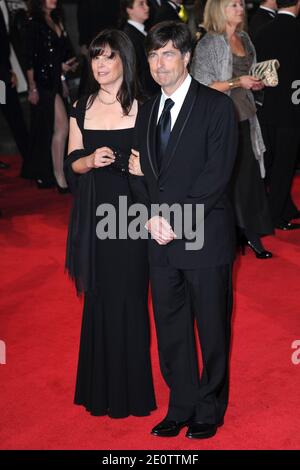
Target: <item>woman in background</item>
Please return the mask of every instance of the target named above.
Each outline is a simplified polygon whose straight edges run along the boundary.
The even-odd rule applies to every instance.
[[[28,99],[31,105],[30,153],[32,161],[32,165],[38,188],[48,188],[56,185],[61,194],[67,191],[67,185],[63,171],[63,164],[66,142],[68,134],[68,120],[63,98],[67,96],[67,89],[64,80],[64,74],[75,70],[77,63],[71,52],[66,32],[63,25],[61,11],[58,6],[58,0],[29,0],[29,19],[27,29],[26,55],[28,84],[29,90]]]
[[[230,96],[234,102],[239,123],[239,141],[237,158],[232,178],[232,193],[237,225],[243,242],[252,249],[258,259],[267,259],[272,257],[272,253],[264,248],[260,237],[273,233],[273,227],[269,210],[263,179],[265,175],[263,156],[265,148],[256,114],[256,109],[252,91],[262,89],[263,85],[257,78],[250,76],[250,68],[256,61],[255,49],[247,33],[243,30],[245,18],[245,9],[243,1],[225,0],[207,0],[204,12],[204,27],[207,33],[199,42],[195,50],[192,66],[192,75],[198,81]]]

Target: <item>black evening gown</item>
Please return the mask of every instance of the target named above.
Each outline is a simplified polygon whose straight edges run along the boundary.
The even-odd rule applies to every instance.
[[[26,32],[26,52],[25,57],[27,70],[33,69],[35,80],[39,95],[39,101],[37,105],[31,105],[30,108],[30,164],[32,171],[30,176],[35,179],[41,179],[45,183],[52,185],[55,183],[52,160],[51,149],[52,139],[54,130],[55,110],[55,98],[57,94],[62,95],[62,84],[61,80],[62,70],[62,63],[74,56],[68,36],[64,29],[59,37],[43,18],[33,17],[28,20]]]
[[[75,404],[82,405],[93,415],[108,415],[114,418],[122,418],[130,415],[145,416],[156,408],[152,378],[149,347],[148,287],[148,272],[147,240],[114,239],[110,240],[101,240],[96,237],[96,225],[101,218],[92,216],[87,219],[86,214],[92,205],[92,211],[102,203],[110,204],[115,208],[118,221],[118,208],[119,196],[127,196],[128,207],[132,201],[127,177],[107,167],[93,170],[79,177],[82,186],[80,196],[86,198],[80,202],[79,217],[74,212],[76,230],[69,235],[75,248],[74,258],[82,245],[86,251],[82,258],[82,271],[92,272],[84,287],[84,305],[75,397]],[[108,130],[85,130],[83,126],[86,100],[82,99],[77,104],[75,116],[83,135],[84,148],[88,149],[87,154],[102,146],[117,148],[129,156],[133,143],[134,129]],[[86,235],[84,224],[92,225],[90,232]],[[86,250],[86,243],[95,245],[92,250]],[[75,242],[82,236],[83,244]],[[71,254],[67,252],[67,265]]]

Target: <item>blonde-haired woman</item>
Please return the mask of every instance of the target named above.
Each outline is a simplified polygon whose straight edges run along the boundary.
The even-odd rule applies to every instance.
[[[257,258],[264,259],[271,258],[273,254],[262,247],[261,236],[273,233],[273,228],[263,181],[265,174],[263,158],[265,148],[256,114],[256,109],[252,91],[260,90],[263,86],[262,82],[249,74],[252,64],[256,62],[256,55],[254,47],[248,35],[244,30],[245,16],[244,2],[232,0],[208,0],[204,12],[204,27],[207,33],[199,42],[195,50],[192,66],[192,74],[196,80],[230,96],[234,102],[239,123],[239,142],[237,159],[232,178],[232,191],[236,217],[236,222],[243,239],[254,252]]]

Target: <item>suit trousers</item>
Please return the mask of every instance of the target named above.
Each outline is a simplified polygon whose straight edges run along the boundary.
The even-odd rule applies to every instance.
[[[151,266],[151,282],[153,305],[157,334],[160,363],[162,374],[170,390],[170,394],[167,418],[171,420],[184,421],[194,416],[198,422],[214,424],[219,422],[224,416],[228,402],[229,380],[229,358],[231,327],[232,297],[232,265],[224,265],[215,267],[189,270],[177,269],[171,266],[163,267]],[[197,328],[202,356],[202,372],[200,376],[197,351],[195,340],[195,319]]]
[[[300,146],[300,134],[298,128],[282,128],[262,123],[262,131],[265,144],[267,149],[265,154],[266,176],[266,183],[268,192],[271,215],[275,226],[281,223],[287,222],[294,218],[297,214],[297,208],[294,203],[291,196],[291,188],[295,171],[298,153]]]

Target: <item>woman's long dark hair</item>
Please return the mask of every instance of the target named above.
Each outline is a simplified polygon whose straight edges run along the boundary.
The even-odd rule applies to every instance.
[[[135,98],[138,98],[138,89],[136,79],[136,59],[134,47],[127,35],[122,31],[114,29],[106,29],[99,33],[90,44],[89,50],[90,72],[90,92],[91,96],[89,100],[87,108],[89,109],[92,105],[96,98],[98,93],[101,88],[99,84],[94,78],[92,73],[91,62],[95,57],[103,55],[104,51],[107,46],[111,49],[112,56],[117,55],[120,57],[123,68],[123,80],[117,95],[117,99],[122,107],[124,115],[128,115],[132,107]]]
[[[45,14],[43,9],[45,5],[45,0],[29,0],[28,5],[28,10],[29,16],[34,18],[37,19],[44,19]],[[53,21],[57,24],[63,22],[63,13],[62,9],[60,5],[60,1],[58,0],[57,5],[57,7],[51,13],[51,17]]]

